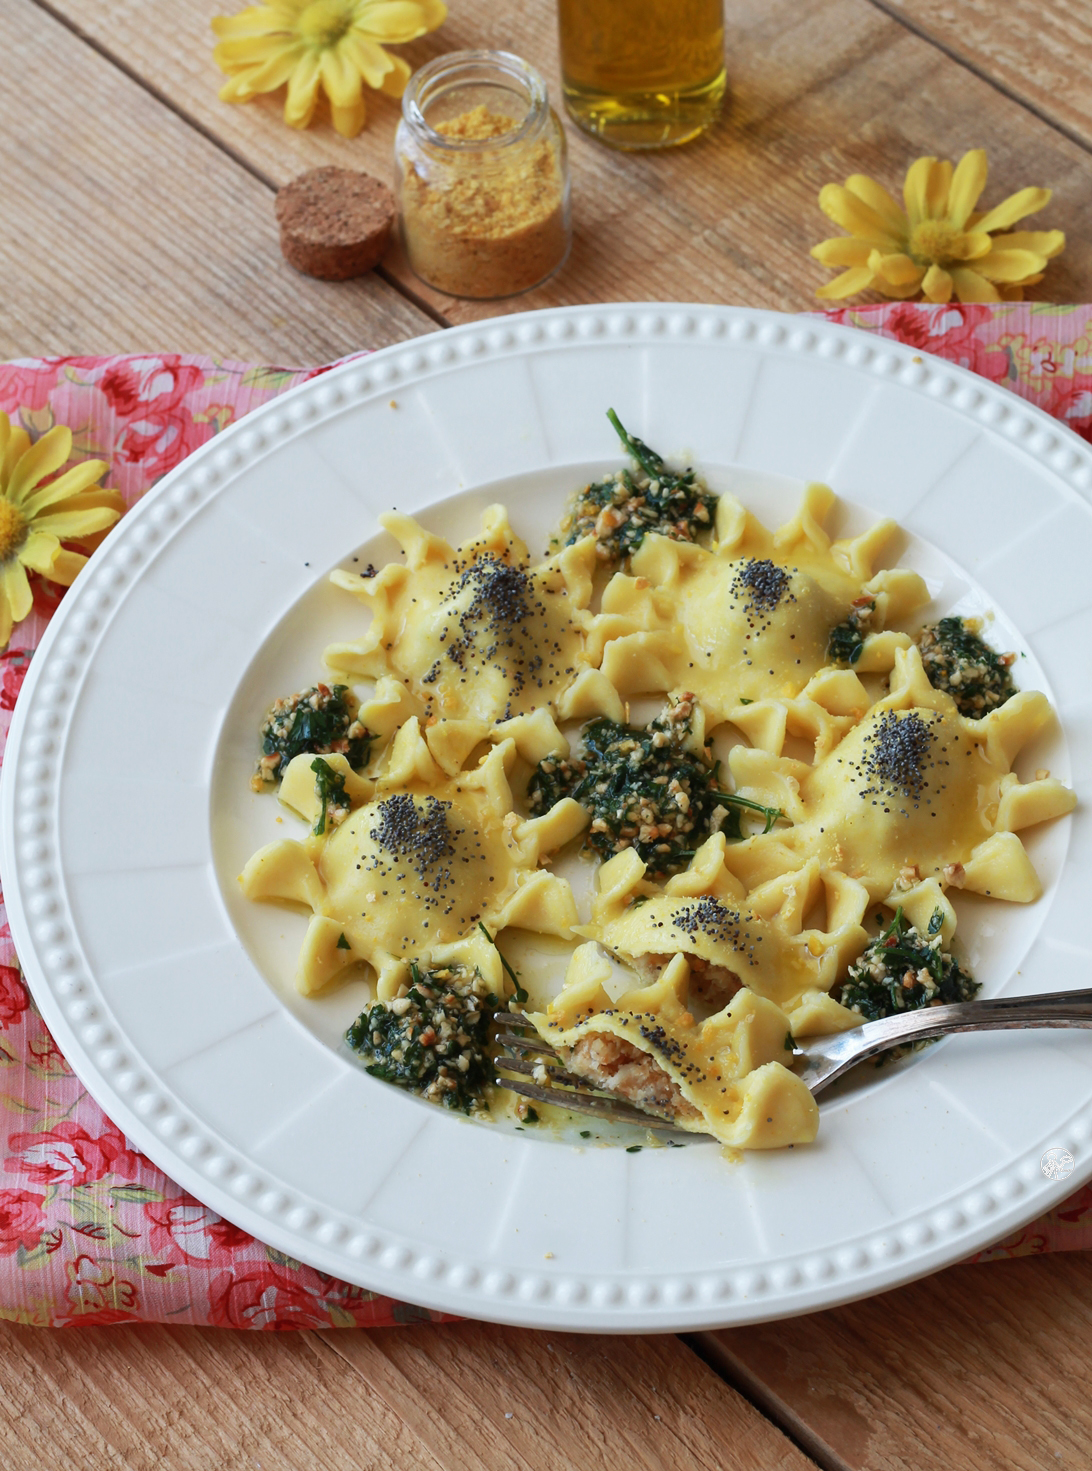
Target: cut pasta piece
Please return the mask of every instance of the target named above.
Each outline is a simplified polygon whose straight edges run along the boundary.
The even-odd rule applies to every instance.
[[[869,940],[862,923],[868,900],[867,889],[842,874],[822,870],[818,858],[748,894],[724,863],[730,847],[718,832],[699,849],[689,869],[659,887],[645,881],[645,866],[632,849],[603,864],[590,924],[576,927],[573,932],[597,941],[645,977],[681,952],[702,978],[694,992],[715,1004],[743,988],[789,1010],[810,990],[828,991]],[[825,912],[827,929],[809,927],[806,920],[818,908]]]
[[[564,987],[545,1012],[528,1015],[542,1037],[559,1051],[570,1071],[641,1109],[672,1120],[681,1130],[711,1134],[726,1145],[743,1149],[765,1149],[812,1142],[818,1127],[818,1109],[808,1089],[783,1063],[793,1049],[786,1016],[775,1004],[742,989],[727,1007],[699,1023],[688,1008],[690,976],[686,958],[677,955],[654,984],[628,992],[612,1003],[604,987],[611,967],[593,943],[578,947],[570,964]]]

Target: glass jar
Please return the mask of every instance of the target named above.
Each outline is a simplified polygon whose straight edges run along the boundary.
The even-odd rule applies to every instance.
[[[622,149],[662,148],[685,143],[709,127],[719,115],[726,89],[724,50],[723,0],[559,0],[558,12],[563,92],[567,111],[579,127],[601,141]]]
[[[456,297],[504,298],[537,286],[563,264],[571,244],[570,184],[564,132],[548,101],[545,83],[537,71],[516,55],[493,51],[462,51],[438,57],[413,75],[404,95],[395,143],[396,185],[404,245],[411,268],[426,284]]]

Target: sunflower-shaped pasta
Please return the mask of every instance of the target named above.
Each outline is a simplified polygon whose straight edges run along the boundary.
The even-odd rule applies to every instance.
[[[567,938],[578,916],[568,883],[538,867],[539,859],[580,832],[588,819],[578,804],[565,798],[540,818],[521,820],[514,812],[507,775],[518,752],[515,738],[496,744],[474,769],[448,775],[433,749],[451,761],[442,724],[424,730],[413,716],[398,731],[377,780],[354,775],[342,756],[295,758],[283,779],[280,798],[313,825],[311,835],[303,841],[283,840],[265,846],[251,858],[240,877],[244,893],[250,898],[285,902],[311,909],[312,917],[299,958],[296,986],[306,995],[324,988],[363,961],[376,971],[379,999],[396,997],[414,959],[437,960],[440,948],[472,936],[480,923],[495,933],[509,925]]]
[[[847,655],[857,672],[888,671],[896,649],[910,643],[908,635],[884,630],[928,601],[926,586],[916,573],[903,569],[875,572],[875,562],[897,528],[891,521],[881,522],[856,539],[833,542],[823,524],[835,500],[829,488],[814,483],[806,489],[798,515],[772,533],[731,496],[721,495],[717,511],[715,551],[649,534],[631,560],[631,574],[617,573],[608,585],[588,646],[589,656],[620,695],[686,688],[697,694],[714,725],[765,699],[790,700],[801,695],[817,673],[832,662],[832,635],[845,629]],[[869,700],[850,669],[843,680],[824,688],[835,697],[837,714],[862,713]]]
[[[812,766],[739,746],[728,761],[740,793],[781,806],[795,826],[736,844],[725,854],[728,867],[749,888],[797,868],[809,857],[858,880],[873,898],[901,904],[904,890],[924,879],[1014,902],[1034,902],[1042,887],[1017,833],[1022,829],[1073,810],[1075,794],[1050,776],[1023,784],[1011,768],[1017,753],[1055,718],[1044,694],[1022,691],[979,721],[961,717],[951,696],[929,684],[916,646],[897,650],[890,690],[829,754]]]
[[[807,1087],[783,1065],[791,1050],[787,1018],[777,1005],[741,988],[726,1008],[700,1022],[689,1008],[689,968],[685,956],[677,955],[653,984],[628,992],[612,1002],[604,986],[612,971],[594,943],[578,947],[570,963],[564,987],[545,1012],[528,1015],[542,1037],[559,1051],[570,1071],[644,1109],[672,1119],[680,1129],[711,1134],[729,1147],[757,1149],[812,1142],[818,1127],[818,1109]]]
[[[387,513],[379,519],[404,549],[405,557],[370,578],[338,569],[330,580],[372,607],[373,620],[363,639],[327,648],[325,662],[350,681],[386,675],[401,680],[426,714],[449,720],[470,718],[490,723],[553,706],[587,665],[584,646],[592,615],[587,611],[596,561],[594,537],[588,537],[532,568],[528,564],[526,545],[514,535],[503,507],[493,505],[484,512],[481,537],[457,549],[400,513]]]

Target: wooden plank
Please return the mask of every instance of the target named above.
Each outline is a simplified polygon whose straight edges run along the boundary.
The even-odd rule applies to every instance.
[[[311,364],[436,329],[434,323],[376,275],[336,286],[301,277],[282,261],[277,244],[270,189],[30,0],[5,0],[0,9],[0,165],[4,195],[0,216],[0,357],[161,349],[203,352],[259,362]]]
[[[1092,4],[1087,0],[1068,0],[1058,5],[1024,0],[920,0],[874,0],[887,11],[1000,85],[1084,144],[1092,148]]]
[[[1028,183],[1049,183],[1057,192],[1044,223],[1067,230],[1071,244],[1038,291],[1050,299],[1067,302],[1092,296],[1092,156],[866,0],[737,0],[729,9],[728,53],[731,100],[722,125],[688,149],[654,156],[610,152],[569,127],[574,183],[575,243],[570,263],[556,279],[515,300],[496,304],[460,302],[423,290],[395,254],[390,270],[456,321],[558,303],[613,299],[714,300],[798,310],[816,307],[813,292],[828,276],[806,253],[831,230],[815,203],[821,184],[863,170],[897,187],[911,159],[927,152],[958,157],[969,145],[988,144],[991,160],[990,200]],[[369,127],[356,140],[340,140],[326,124],[298,135],[279,121],[280,102],[269,98],[241,107],[219,103],[208,22],[225,0],[161,0],[152,21],[142,0],[48,0],[51,6],[262,175],[279,184],[304,167],[331,160],[391,179],[396,103],[376,97]],[[492,0],[460,0],[440,32],[404,49],[412,64],[455,46],[502,46],[519,51],[544,70],[555,100],[559,94],[554,5],[547,0],[500,6]]]
[[[779,1323],[698,1336],[704,1353],[779,1423],[789,1426],[823,1464],[845,1465],[857,1471],[1036,1471],[1046,1467],[1086,1467],[1092,1438],[1092,1260],[1087,1253],[1066,1253],[958,1267],[893,1292],[839,1309]]]
[[[394,1471],[409,1467],[439,1471],[440,1464],[397,1413],[362,1388],[360,1377],[310,1333],[271,1334],[153,1326],[98,1328],[53,1331],[4,1325],[0,1334],[0,1462],[7,1471],[39,1471],[43,1467],[123,1467],[130,1471],[222,1471],[259,1467],[312,1471]]]
[[[370,1393],[387,1402],[442,1465],[461,1471],[544,1471],[677,1471],[814,1471],[813,1462],[674,1337],[600,1337],[520,1330],[470,1323],[383,1332],[320,1332],[319,1337],[361,1376]]]

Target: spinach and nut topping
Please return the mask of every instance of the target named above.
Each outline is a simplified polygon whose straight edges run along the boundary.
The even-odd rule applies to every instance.
[[[709,492],[692,467],[680,472],[669,471],[661,457],[638,438],[626,432],[612,408],[607,415],[637,470],[623,469],[580,490],[574,498],[572,509],[562,521],[561,532],[567,546],[593,533],[597,539],[596,555],[605,563],[614,564],[635,552],[650,531],[677,540],[695,542],[701,533],[712,530],[718,497]]]
[[[645,727],[632,727],[600,717],[584,725],[582,757],[551,756],[539,762],[528,786],[528,802],[533,815],[543,814],[560,798],[573,797],[593,818],[584,845],[606,860],[627,848],[634,848],[655,878],[681,872],[710,833],[721,830],[730,838],[741,838],[740,814],[751,811],[763,817],[767,833],[781,813],[718,788],[718,765],[685,746],[692,727],[694,696],[685,693]]]
[[[458,965],[424,970],[411,964],[412,983],[405,996],[373,1004],[358,1017],[344,1035],[348,1046],[364,1061],[366,1071],[374,1077],[418,1093],[427,1100],[466,1113],[485,1111],[484,1088],[491,1081],[493,1071],[488,1049],[491,1017],[499,1002],[479,973]]]
[[[1009,670],[1016,659],[1013,653],[998,654],[979,637],[977,620],[950,616],[923,628],[915,637],[926,674],[933,687],[952,696],[961,715],[970,719],[982,718],[1011,698],[1017,692]]]
[[[370,746],[374,737],[358,719],[358,702],[347,686],[320,683],[290,696],[279,698],[268,711],[260,731],[262,754],[251,782],[252,788],[258,792],[279,781],[291,760],[304,752],[315,755],[344,754],[351,768],[358,770],[367,764]]]
[[[831,663],[842,666],[851,666],[857,663],[861,655],[865,639],[871,630],[871,624],[876,605],[875,600],[867,595],[855,600],[847,619],[832,629],[828,645],[828,657]]]
[[[972,1000],[981,987],[942,946],[943,912],[936,909],[924,934],[906,920],[900,907],[891,922],[850,967],[840,995],[841,1004],[868,1022],[908,1010]]]

